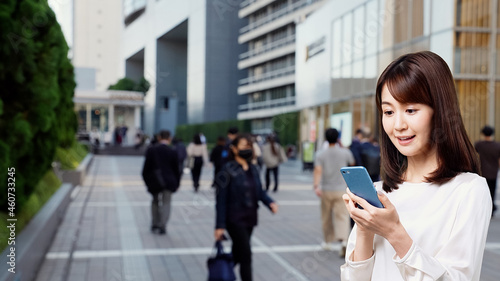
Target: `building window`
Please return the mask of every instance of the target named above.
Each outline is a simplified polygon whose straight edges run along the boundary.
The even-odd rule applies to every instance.
[[[490,10],[491,0],[456,0],[457,5],[456,10],[457,11],[456,18],[456,25],[466,27],[490,27]]]
[[[489,67],[489,47],[490,33],[478,33],[460,32],[456,32],[455,37],[455,62],[454,67],[455,73],[478,74],[487,74]]]
[[[271,100],[283,99],[286,98],[286,87],[281,87],[279,88],[275,88],[270,90]]]
[[[488,109],[488,81],[456,80],[457,89],[462,117],[466,129],[471,139],[476,140],[480,138],[480,129],[487,123]]]

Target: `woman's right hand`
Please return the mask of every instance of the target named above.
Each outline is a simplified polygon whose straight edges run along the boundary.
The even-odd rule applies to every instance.
[[[225,229],[221,228],[219,228],[214,231],[214,237],[216,241],[219,241],[223,239],[223,237]]]

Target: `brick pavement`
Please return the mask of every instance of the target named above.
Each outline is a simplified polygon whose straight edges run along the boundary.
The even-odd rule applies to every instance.
[[[190,176],[184,175],[180,190],[174,194],[171,218],[167,226],[167,236],[154,235],[149,231],[150,221],[150,196],[146,191],[140,176],[143,158],[132,156],[96,156],[83,186],[76,189],[71,203],[38,275],[37,281],[96,280],[112,281],[131,280],[156,280],[195,281],[206,280],[207,272],[205,263],[213,248],[214,194],[209,187],[211,180],[211,168],[205,168],[202,177],[202,189],[196,195],[192,190]],[[298,162],[289,162],[281,167],[280,192],[270,194],[280,205],[280,212],[274,216],[265,208],[259,208],[259,224],[254,233],[252,242],[253,254],[254,281],[276,280],[339,280],[339,268],[343,261],[335,253],[320,250],[321,234],[320,214],[318,201],[311,190],[312,176],[310,172],[302,172]],[[500,264],[500,216],[492,220],[483,267],[482,281],[499,280],[498,264]]]

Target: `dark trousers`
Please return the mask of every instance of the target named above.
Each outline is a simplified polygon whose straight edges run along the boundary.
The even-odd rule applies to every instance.
[[[151,208],[152,218],[152,227],[157,227],[161,229],[165,230],[169,218],[171,206],[171,198],[172,192],[169,190],[163,190],[163,191],[152,195],[153,197]]]
[[[486,179],[487,183],[489,187],[492,200],[493,204],[492,211],[492,215],[496,210],[497,208],[495,204],[496,191],[497,179]]]
[[[200,177],[203,163],[203,158],[200,156],[196,156],[198,157],[194,157],[194,164],[192,169],[191,170],[193,183],[195,190],[198,190]]]
[[[240,264],[240,277],[242,281],[252,281],[252,255],[250,241],[253,230],[253,227],[248,227],[236,225],[228,223],[226,229],[231,238],[232,242],[232,253],[235,265]]]
[[[216,185],[217,175],[221,170],[221,166],[219,165],[214,165],[214,173],[212,187],[215,187]]]
[[[277,191],[278,187],[278,166],[277,166],[273,168],[268,168],[266,167],[265,181],[266,187],[266,191],[270,190],[269,189],[270,183],[270,172],[273,172],[274,176],[274,183],[275,183],[274,187],[274,191]]]

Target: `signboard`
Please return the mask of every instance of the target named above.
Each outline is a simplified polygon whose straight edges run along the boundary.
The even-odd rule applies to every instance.
[[[303,142],[302,145],[302,161],[306,163],[310,163],[314,162],[314,160],[315,146],[313,142]]]
[[[344,112],[346,113],[340,113],[334,114],[330,116],[330,121],[331,127],[337,129],[339,132],[339,137],[343,146],[347,147],[351,145],[352,141],[353,132],[352,131],[352,113],[348,112]]]

